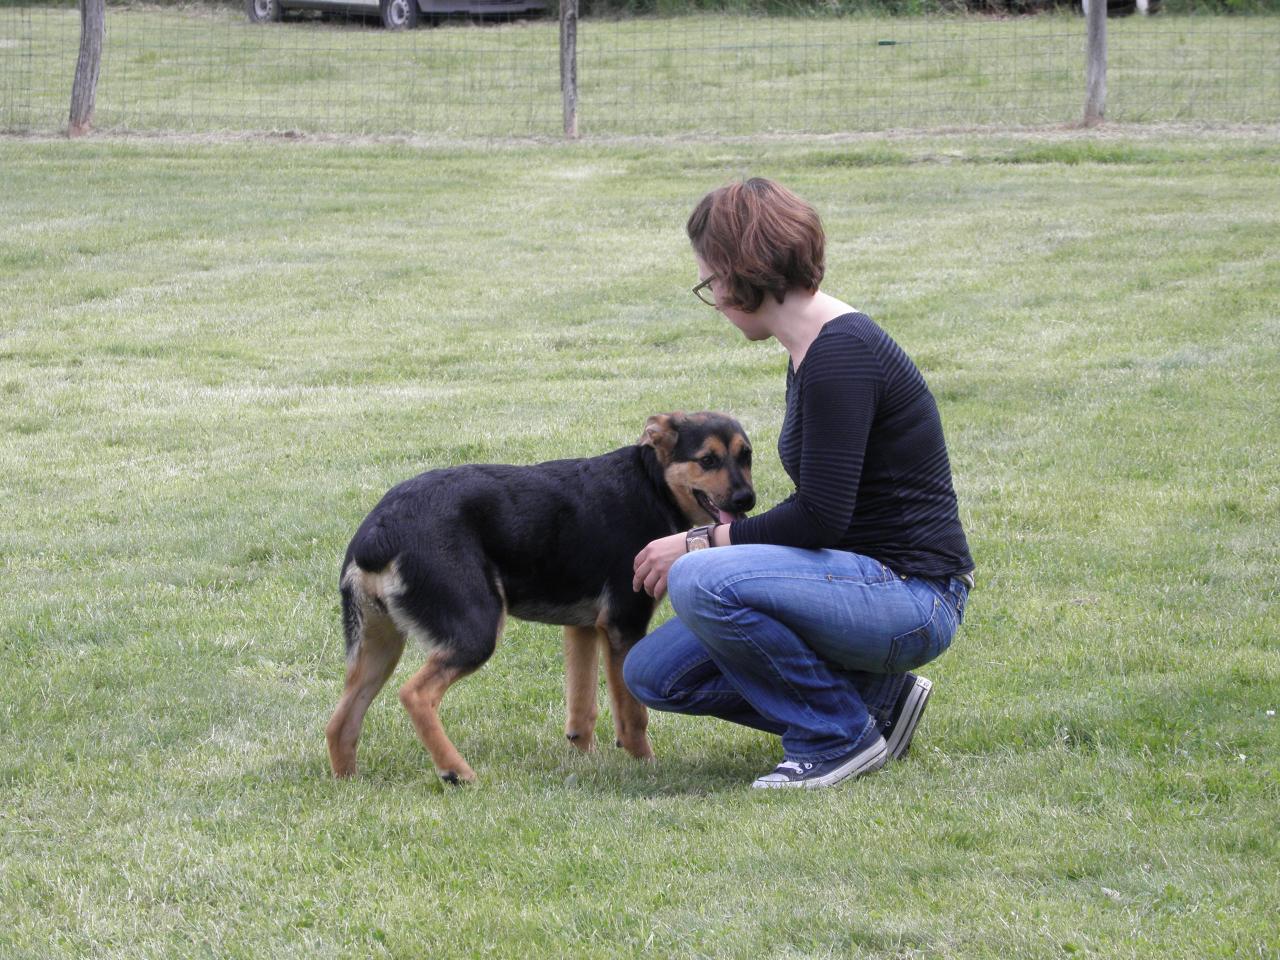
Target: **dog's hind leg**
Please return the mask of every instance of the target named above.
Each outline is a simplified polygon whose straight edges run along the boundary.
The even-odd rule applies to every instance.
[[[598,712],[597,703],[599,631],[594,627],[564,626],[566,715],[565,734],[569,742],[583,753],[594,750],[594,733]]]
[[[481,667],[493,653],[505,622],[505,604],[499,584],[486,584],[483,572],[457,569],[448,583],[440,582],[429,599],[420,591],[412,591],[395,602],[397,621],[406,618],[423,629],[428,655],[426,663],[399,691],[400,699],[442,779],[454,784],[476,780],[476,775],[447,736],[439,718],[439,708],[445,693],[452,684]]]
[[[615,631],[611,630],[602,634],[602,644],[605,656],[606,681],[610,698],[617,746],[623,748],[632,756],[638,759],[652,759],[654,755],[647,737],[648,716],[646,707],[631,694],[623,679],[623,662],[630,645],[624,645]]]
[[[447,782],[454,784],[475,781],[476,775],[447,736],[439,717],[439,708],[443,697],[449,686],[472,671],[447,665],[441,655],[433,653],[421,670],[402,686],[399,692],[400,700],[410,716],[418,736],[428,751],[439,776]]]
[[[405,637],[388,616],[366,605],[354,626],[358,633],[356,644],[348,659],[344,692],[326,730],[331,766],[335,776],[342,779],[356,773],[356,747],[364,717],[371,703],[393,672],[404,649]]]

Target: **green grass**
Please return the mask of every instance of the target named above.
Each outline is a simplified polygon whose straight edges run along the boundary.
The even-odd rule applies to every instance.
[[[1279,595],[1280,263],[1274,253],[1280,150],[1272,137],[894,138],[876,143],[430,149],[387,146],[0,141],[0,892],[0,958],[340,957],[1275,957],[1280,780]],[[595,454],[635,440],[647,415],[672,408],[733,410],[754,435],[762,505],[789,492],[775,454],[785,357],[776,345],[751,345],[687,294],[695,274],[682,234],[683,217],[705,190],[747,171],[781,178],[821,208],[831,237],[828,289],[873,313],[919,362],[939,399],[980,582],[956,646],[928,670],[938,689],[909,760],[835,791],[760,797],[746,785],[778,759],[776,740],[716,722],[655,715],[656,765],[638,765],[611,749],[581,758],[563,742],[559,631],[513,621],[492,663],[448,695],[443,718],[482,780],[473,789],[443,789],[393,693],[375,702],[364,731],[358,780],[329,778],[322,730],[343,682],[335,577],[347,537],[387,486],[431,466]]]
[[[1076,123],[1084,112],[1085,24],[1080,16],[1063,13],[1004,19],[977,17],[756,17],[732,14],[583,21],[578,35],[579,124],[586,137],[840,133],[863,130]],[[292,131],[378,135],[410,133],[437,138],[561,136],[562,123],[557,24],[552,18],[504,25],[450,25],[401,33],[319,21],[252,25],[238,8],[156,8],[110,8],[95,122],[100,129],[201,132]],[[1163,16],[1110,22],[1107,116],[1114,121],[1280,123],[1280,21],[1279,17]],[[75,9],[0,8],[0,129],[52,131],[65,127],[80,30]]]

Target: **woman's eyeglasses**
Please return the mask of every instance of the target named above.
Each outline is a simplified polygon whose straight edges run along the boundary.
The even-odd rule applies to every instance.
[[[701,281],[690,291],[699,299],[706,304],[714,307],[716,304],[714,294],[710,289],[710,284],[717,278],[713,275]]]

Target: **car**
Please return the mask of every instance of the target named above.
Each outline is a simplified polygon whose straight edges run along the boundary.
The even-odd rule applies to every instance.
[[[542,13],[546,8],[546,0],[246,0],[246,10],[249,20],[254,23],[277,22],[283,19],[285,13],[295,11],[316,11],[362,17],[378,17],[386,28],[391,30],[412,29],[424,18],[432,20],[451,14],[509,17]]]
[[[1130,16],[1136,13],[1146,16],[1157,14],[1162,8],[1164,0],[1108,0],[1107,9],[1108,17],[1113,18]],[[1079,0],[1079,11],[1087,17],[1089,10],[1090,0]]]

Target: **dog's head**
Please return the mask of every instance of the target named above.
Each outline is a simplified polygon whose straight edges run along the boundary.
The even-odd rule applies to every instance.
[[[751,445],[741,425],[728,415],[711,412],[687,414],[677,412],[651,416],[638,443],[653,448],[667,485],[689,524],[726,523],[743,516],[754,507],[756,499],[751,479]]]

